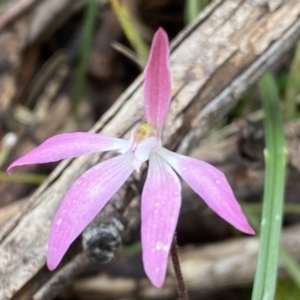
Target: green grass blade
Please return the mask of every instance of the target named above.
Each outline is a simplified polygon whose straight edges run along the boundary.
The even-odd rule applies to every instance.
[[[4,11],[9,5],[8,1],[6,0],[4,1],[0,1],[0,13],[4,12]]]
[[[128,10],[126,6],[119,0],[111,0],[111,3],[115,13],[126,36],[131,45],[135,50],[138,56],[140,61],[145,65],[148,57],[148,47],[141,37],[135,25],[132,21],[132,19]]]
[[[197,16],[205,7],[208,3],[208,0],[187,0],[186,2],[185,9],[185,13],[184,15],[185,19],[185,23],[188,24],[194,20]]]
[[[46,175],[38,174],[18,173],[14,173],[10,175],[0,171],[0,182],[14,182],[21,183],[36,184],[38,185],[42,183],[48,176]]]
[[[297,285],[295,285],[294,281],[293,281],[289,279],[285,280],[280,280],[277,285],[276,294],[276,296],[274,300],[294,300],[299,299],[300,291]]]
[[[284,116],[287,121],[296,117],[296,107],[297,109],[296,97],[300,92],[300,40],[297,44],[293,61],[291,65],[290,73],[288,77],[288,80],[285,92],[284,107]]]
[[[288,272],[291,278],[298,287],[300,290],[300,269],[297,260],[286,250],[282,247],[280,249],[280,259],[284,265]]]
[[[277,274],[277,270],[282,220],[282,216],[284,193],[286,166],[286,151],[284,134],[279,102],[279,97],[275,81],[271,75],[267,74],[259,81],[259,85],[265,117],[264,122],[266,140],[265,159],[266,172],[265,173],[265,183],[262,215],[261,224],[261,231],[259,255],[252,296],[252,300],[273,300],[275,295]]]
[[[243,209],[244,210],[250,214],[261,214],[262,208],[262,204],[258,203],[241,203],[241,205]],[[285,203],[284,207],[283,208],[283,212],[289,214],[300,214],[300,204],[294,203]]]
[[[287,271],[290,277],[294,283],[298,288],[300,291],[300,269],[298,263],[294,258],[284,247],[280,246],[279,253],[279,258]],[[259,232],[259,221],[258,217],[251,212],[251,208],[250,207],[246,207],[246,209],[243,205],[243,210],[245,211],[247,218],[258,234]],[[298,208],[293,206],[290,208]]]
[[[240,203],[241,206],[243,210],[247,213],[247,217],[251,215],[261,215],[262,209],[262,204],[260,203]],[[283,211],[285,214],[289,214],[300,215],[300,204],[294,203],[285,203],[284,208],[283,206]],[[214,211],[207,207],[199,212],[200,216],[209,215],[215,214],[214,213]],[[254,226],[257,232],[259,228]],[[252,221],[250,219],[251,223],[252,225]]]
[[[73,93],[72,102],[72,112],[75,117],[77,116],[78,112],[79,103],[83,96],[85,86],[87,69],[92,40],[95,24],[97,10],[97,6],[98,0],[89,0],[86,8],[82,36],[82,42],[79,56],[79,60]]]

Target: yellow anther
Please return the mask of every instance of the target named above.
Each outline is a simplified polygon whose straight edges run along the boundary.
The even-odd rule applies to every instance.
[[[136,130],[134,136],[136,144],[147,138],[153,136],[157,136],[157,133],[155,129],[152,125],[145,123],[144,123],[140,125],[139,126]]]

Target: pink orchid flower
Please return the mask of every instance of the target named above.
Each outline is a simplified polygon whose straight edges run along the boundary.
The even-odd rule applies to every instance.
[[[168,257],[178,218],[181,205],[181,185],[177,173],[181,176],[194,191],[221,217],[242,232],[250,234],[255,233],[248,223],[236,199],[230,186],[223,173],[208,163],[172,152],[162,146],[161,136],[163,127],[169,108],[171,93],[171,84],[168,60],[169,52],[168,37],[163,29],[159,29],[154,36],[148,63],[145,70],[144,95],[144,102],[146,123],[140,125],[131,135],[129,140],[115,138],[93,133],[72,133],[60,134],[50,138],[27,154],[14,162],[9,166],[8,171],[17,166],[40,163],[52,162],[67,158],[71,158],[94,152],[116,150],[121,154],[98,164],[79,177],[66,194],[53,220],[48,246],[47,265],[50,270],[55,269],[68,249],[70,245],[101,210],[113,195],[118,191],[134,170],[139,171],[142,164],[149,159],[149,168],[142,194],[141,213],[141,234],[144,270],[154,286],[161,287],[166,275]]]

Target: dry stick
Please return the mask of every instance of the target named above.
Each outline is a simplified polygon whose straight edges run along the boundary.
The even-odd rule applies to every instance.
[[[0,30],[1,30],[11,22],[12,22],[17,19],[20,15],[25,13],[34,5],[41,0],[19,0],[19,1],[13,4],[6,9],[0,16]]]
[[[176,234],[175,234],[173,239],[170,252],[175,275],[176,279],[177,287],[179,298],[181,300],[188,300],[188,293],[184,279],[182,275],[179,258],[178,253],[178,247],[177,243]]]
[[[87,267],[89,263],[88,259],[84,253],[80,253],[73,258],[70,262],[54,273],[54,275],[45,283],[41,287],[32,297],[33,300],[41,300],[54,299],[60,292],[64,287],[68,285]]]

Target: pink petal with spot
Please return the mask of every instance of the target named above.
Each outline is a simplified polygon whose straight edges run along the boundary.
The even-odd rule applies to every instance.
[[[124,183],[133,171],[131,164],[131,157],[129,153],[126,153],[105,161],[95,166],[78,178],[67,193],[58,210],[53,221],[48,244],[47,266],[51,270],[55,269],[68,249],[70,245],[80,234],[84,229],[101,210],[105,206],[108,201]]]
[[[187,183],[207,204],[214,211],[221,217],[242,232],[249,234],[255,234],[254,230],[252,229],[243,213],[239,204],[235,197],[231,188],[224,174],[216,168],[209,164],[203,161],[177,154],[166,149],[162,148],[159,152],[176,171]]]
[[[169,108],[171,96],[171,80],[168,60],[169,56],[169,48],[168,37],[165,31],[161,27],[154,35],[149,58],[148,63],[145,69],[144,82],[144,103],[146,119],[147,122],[155,127],[159,133],[161,133]]]
[[[85,154],[104,151],[117,150],[127,147],[128,141],[121,139],[106,136],[99,134],[91,133],[77,132],[75,133],[67,133],[54,136],[50,138],[27,154],[21,157],[15,161],[8,167],[7,172],[11,172],[12,168],[17,166],[52,162],[68,158],[78,157]]]
[[[144,269],[146,273],[153,285],[159,288],[163,285],[167,268],[168,257],[178,219],[181,203],[181,185],[178,177],[169,165],[157,154],[151,154],[149,162],[149,168],[147,178],[143,189],[142,196],[141,212],[142,216],[141,233]]]

